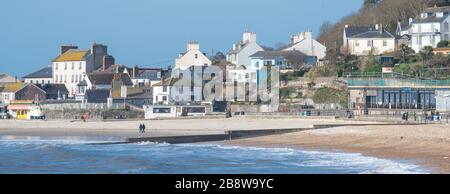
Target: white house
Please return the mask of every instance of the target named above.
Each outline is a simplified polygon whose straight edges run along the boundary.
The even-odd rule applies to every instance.
[[[122,82],[121,85],[128,87],[132,87],[133,83],[130,77],[127,73],[112,73],[99,72],[95,73],[90,73],[85,76],[83,80],[77,84],[76,99],[77,100],[82,100],[86,98],[86,92],[89,90],[111,90],[113,87],[113,82],[114,80],[118,80]]]
[[[367,55],[372,52],[372,54],[377,55],[383,54],[383,53],[395,51],[396,47],[396,37],[389,32],[384,30],[382,26],[377,24],[375,27],[350,27],[346,24],[343,37],[344,43],[343,45],[345,50],[352,55],[363,56]]]
[[[175,61],[175,67],[176,69],[185,70],[192,66],[210,66],[212,63],[206,55],[200,51],[200,47],[198,42],[189,42],[187,46],[187,51],[183,53],[181,53],[177,59]]]
[[[450,26],[449,28],[450,19],[449,14],[450,10],[450,6],[445,7],[439,7],[429,8],[422,12],[419,17],[413,20],[411,25],[410,34],[412,37],[412,49],[418,52],[424,48],[422,47],[429,46],[435,48],[439,42],[445,40],[449,40],[450,34]]]
[[[51,65],[46,67],[45,67],[37,71],[27,75],[23,77],[23,79],[25,83],[38,84],[49,84],[53,83],[52,67]]]
[[[279,49],[279,50],[286,51],[299,51],[309,56],[315,56],[320,60],[324,58],[325,58],[327,48],[319,42],[314,39],[311,31],[307,31],[294,35],[291,36],[291,43],[288,45]]]
[[[202,101],[202,86],[196,84],[192,85],[191,81],[186,79],[180,78],[168,78],[157,84],[153,85],[153,104],[173,105],[174,104],[183,104],[198,103]]]
[[[248,66],[251,64],[251,60],[250,56],[254,54],[259,51],[264,51],[264,50],[257,42],[256,33],[246,31],[248,32],[244,32],[243,36],[243,40],[234,44],[233,43],[233,48],[229,51],[226,57],[228,63],[232,64],[236,66]]]
[[[78,49],[78,46],[62,46],[60,55],[52,61],[52,65],[53,83],[65,84],[67,89],[69,90],[69,97],[75,96],[77,92],[77,84],[81,82],[86,74],[98,69],[102,67],[104,68],[110,65],[105,63],[110,63],[114,61],[108,60],[113,58],[107,54],[107,46],[99,44],[94,43],[91,49],[85,50]]]
[[[7,74],[4,74],[0,73],[0,83],[12,83],[20,81],[18,80],[14,77]]]

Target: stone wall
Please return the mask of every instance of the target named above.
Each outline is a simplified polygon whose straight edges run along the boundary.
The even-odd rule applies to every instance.
[[[89,113],[89,119],[92,120],[118,119],[120,117],[123,119],[144,119],[144,111],[125,110],[121,110],[115,109],[116,110],[86,109],[78,109],[52,110],[44,109],[43,112],[48,120],[72,120],[81,119],[81,117],[85,112]]]

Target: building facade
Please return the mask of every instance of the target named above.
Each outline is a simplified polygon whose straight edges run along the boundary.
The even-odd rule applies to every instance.
[[[192,66],[209,66],[213,63],[209,59],[204,53],[200,51],[200,46],[198,42],[189,42],[187,46],[187,51],[185,52],[180,54],[179,56],[175,61],[175,69],[184,70],[185,70]]]
[[[450,25],[449,27],[450,19],[449,14],[450,10],[450,6],[445,7],[439,7],[429,8],[422,12],[419,17],[418,17],[412,21],[411,26],[410,34],[412,37],[412,49],[419,53],[425,46],[430,46],[436,48],[437,44],[441,41],[446,40],[450,40]]]
[[[344,31],[344,49],[350,54],[359,56],[363,56],[371,54],[375,55],[379,55],[384,53],[389,52],[395,51],[396,47],[396,40],[395,36],[388,32],[383,29],[382,26],[377,24],[375,27],[350,27],[346,24]]]
[[[228,53],[226,57],[227,62],[233,65],[238,66],[248,66],[251,64],[251,60],[250,56],[260,51],[264,51],[264,50],[257,42],[257,40],[256,33],[246,31],[248,32],[244,32],[242,41],[240,41],[234,44],[232,48]]]
[[[85,50],[78,49],[78,46],[62,46],[60,55],[52,61],[53,83],[64,84],[69,91],[69,97],[74,97],[77,93],[77,84],[83,80],[87,73],[90,73],[98,69],[105,69],[109,64],[113,62],[112,57],[108,55],[107,50],[107,46],[99,44],[94,43],[91,49]]]

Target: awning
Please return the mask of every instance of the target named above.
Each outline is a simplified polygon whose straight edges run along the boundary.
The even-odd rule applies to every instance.
[[[7,107],[9,111],[10,110],[31,110],[32,106],[33,105],[28,105],[14,104],[15,105],[10,105]]]

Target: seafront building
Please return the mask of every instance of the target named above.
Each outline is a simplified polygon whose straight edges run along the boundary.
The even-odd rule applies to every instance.
[[[369,75],[357,74],[347,75],[349,94],[349,108],[360,114],[370,114],[370,112],[375,112],[383,110],[427,110],[450,111],[450,80],[424,80],[393,73],[391,74],[377,75],[373,74]]]
[[[396,47],[396,37],[389,32],[383,29],[382,25],[377,24],[374,26],[350,26],[346,25],[344,29],[343,36],[343,46],[344,50],[350,54],[360,56],[365,56],[370,54],[374,55],[378,55],[389,52],[395,51]]]
[[[18,82],[18,80],[14,77],[7,74],[1,74],[0,72],[0,84],[3,83],[9,83]]]
[[[86,50],[80,49],[76,46],[62,46],[61,49],[60,55],[54,59],[53,58],[52,65],[53,83],[65,84],[66,87],[69,91],[69,97],[74,97],[77,93],[77,84],[81,82],[87,74],[99,69],[105,69],[114,63],[114,58],[108,54],[107,50],[107,46],[99,44],[94,43],[91,48]]]
[[[226,58],[227,62],[237,67],[242,66],[246,67],[250,65],[251,61],[251,60],[250,56],[260,51],[264,51],[263,47],[260,46],[257,42],[257,36],[255,32],[245,31],[247,32],[244,32],[242,41],[240,41],[234,44],[233,45],[232,49],[227,53]]]

